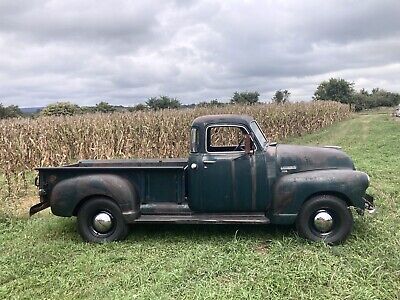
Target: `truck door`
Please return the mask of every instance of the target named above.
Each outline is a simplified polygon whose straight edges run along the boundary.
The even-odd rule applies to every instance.
[[[208,127],[205,131],[205,138],[204,153],[192,153],[189,162],[189,194],[188,201],[191,209],[198,212],[240,212],[265,211],[265,202],[261,197],[257,197],[257,188],[256,184],[257,176],[257,162],[261,156],[259,155],[249,155],[244,152],[243,138],[249,132],[245,127],[234,125],[214,125]]]

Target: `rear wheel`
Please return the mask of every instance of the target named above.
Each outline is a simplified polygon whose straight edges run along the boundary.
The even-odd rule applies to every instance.
[[[96,198],[88,201],[82,205],[78,212],[77,219],[78,217],[78,231],[84,240],[88,242],[100,243],[121,240],[125,238],[128,232],[128,226],[124,220],[122,213],[118,205],[110,199],[104,198]]]
[[[324,241],[330,244],[338,244],[344,241],[351,232],[353,224],[353,217],[346,203],[341,199],[337,197],[329,195],[320,195],[308,200],[302,207],[297,217],[296,224],[297,229],[300,235],[303,237],[313,241]]]

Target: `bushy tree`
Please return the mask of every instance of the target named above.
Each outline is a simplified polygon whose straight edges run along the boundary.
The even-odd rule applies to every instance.
[[[2,106],[4,105],[0,103],[0,119],[2,119],[7,118],[7,114],[6,107]]]
[[[327,81],[320,83],[315,92],[313,99],[316,100],[328,100],[337,101],[343,103],[351,104],[352,99],[354,92],[354,83],[345,80],[340,78],[331,78]]]
[[[147,107],[153,110],[168,109],[175,109],[180,107],[181,105],[180,101],[175,98],[171,98],[167,96],[162,96],[158,97],[155,97],[149,98],[146,102]]]
[[[259,98],[260,94],[256,91],[254,92],[235,92],[233,96],[230,101],[230,103],[234,104],[238,104],[251,105],[259,102]]]
[[[47,105],[41,112],[42,115],[49,116],[69,116],[74,115],[81,112],[81,110],[79,106],[75,104],[68,102],[58,102],[56,103]]]
[[[2,103],[0,103],[0,119],[5,119],[6,115],[6,110]]]
[[[11,118],[22,116],[23,114],[19,107],[15,105],[11,105],[7,107],[4,107],[0,102],[0,119]]]
[[[127,108],[129,112],[142,111],[143,111],[147,110],[147,106],[143,104],[137,104],[137,105],[130,107]]]
[[[117,109],[108,103],[104,101],[97,103],[94,109],[97,112],[106,113],[110,113],[115,111]]]
[[[390,107],[398,105],[400,102],[400,94],[396,93],[389,92],[385,90],[377,88],[374,88],[370,94],[366,89],[359,90],[361,91],[353,96],[352,103],[356,111],[357,111],[379,107]]]
[[[96,113],[96,107],[94,106],[81,106],[80,109],[80,113],[84,114],[91,113]]]
[[[291,93],[287,90],[277,90],[271,100],[275,103],[278,104],[283,104],[289,102],[289,98]]]

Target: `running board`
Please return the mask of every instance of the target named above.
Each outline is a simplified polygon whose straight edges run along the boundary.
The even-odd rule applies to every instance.
[[[143,215],[134,221],[134,223],[164,223],[187,224],[269,224],[270,220],[263,214],[192,214],[190,215]]]
[[[140,209],[142,215],[180,215],[185,214],[187,215],[192,213],[187,203],[178,204],[176,203],[170,202],[166,202],[164,203],[157,203],[141,204]]]

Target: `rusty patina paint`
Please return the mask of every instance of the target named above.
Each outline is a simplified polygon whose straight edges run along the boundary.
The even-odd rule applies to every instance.
[[[275,147],[277,148],[277,162],[282,171],[284,171],[283,167],[288,167],[287,173],[300,172],[322,169],[354,169],[354,165],[350,157],[342,151],[337,149],[321,147],[300,146],[292,145],[279,144]],[[293,170],[289,168],[294,166]]]
[[[303,203],[308,199],[315,195],[322,194],[330,194],[335,195],[345,200],[349,205],[363,210],[365,206],[364,195],[369,183],[367,175],[365,173],[348,169],[329,169],[327,170],[318,170],[303,172],[293,173],[281,176],[277,181],[274,187],[274,196],[272,210],[270,216],[272,222],[283,223],[291,223],[295,218]]]

